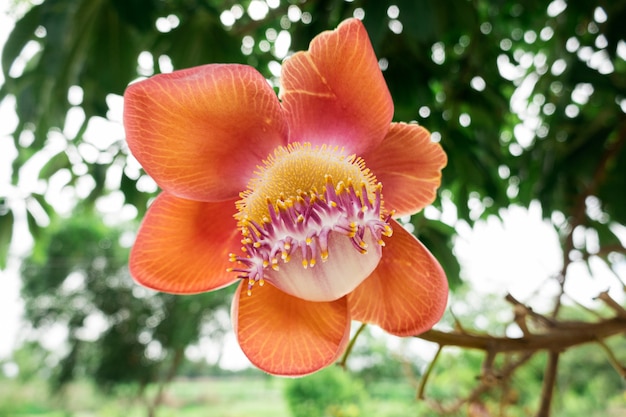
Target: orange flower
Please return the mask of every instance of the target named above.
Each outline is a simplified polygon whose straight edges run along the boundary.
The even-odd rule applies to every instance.
[[[329,365],[341,355],[348,341],[351,319],[376,324],[392,334],[402,336],[415,335],[428,329],[441,317],[447,301],[448,283],[438,262],[419,241],[393,219],[415,213],[433,201],[447,158],[439,145],[431,142],[427,130],[415,124],[391,123],[394,107],[363,24],[352,18],[333,31],[323,32],[312,41],[308,51],[296,53],[283,64],[281,100],[258,71],[244,65],[208,65],[159,75],[131,85],[125,93],[124,123],[131,152],[163,190],[148,210],[130,256],[130,270],[137,282],[156,290],[184,294],[215,290],[239,280],[232,308],[232,318],[238,341],[251,362],[268,373],[291,376],[308,374]]]

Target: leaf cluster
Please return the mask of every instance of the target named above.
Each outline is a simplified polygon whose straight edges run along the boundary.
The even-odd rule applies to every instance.
[[[149,197],[137,184],[143,175],[127,170],[111,179],[110,162],[125,166],[128,153],[121,139],[112,147],[100,152],[109,156],[95,161],[71,153],[80,147],[88,122],[95,116],[106,118],[110,111],[106,97],[122,94],[127,84],[138,77],[169,70],[216,62],[251,63],[270,79],[276,79],[269,67],[283,59],[275,53],[277,33],[289,32],[292,50],[304,50],[314,35],[355,14],[363,17],[394,100],[396,120],[414,120],[428,127],[450,156],[444,174],[440,201],[454,202],[457,218],[473,223],[515,203],[526,207],[534,200],[540,201],[547,219],[555,212],[564,214],[567,222],[555,226],[564,237],[577,224],[595,230],[601,246],[614,247],[620,243],[609,226],[611,222],[624,223],[626,217],[623,166],[626,161],[625,78],[626,65],[617,48],[623,40],[620,28],[626,13],[626,1],[566,4],[566,10],[557,13],[538,0],[522,3],[475,1],[458,1],[453,8],[445,2],[324,0],[280,3],[258,21],[245,12],[251,2],[219,2],[206,0],[91,1],[47,0],[33,7],[17,22],[3,50],[2,60],[5,82],[0,91],[0,98],[14,96],[19,123],[13,135],[18,154],[13,164],[14,184],[19,184],[19,169],[49,142],[50,131],[64,129],[70,109],[78,107],[85,113],[79,133],[66,138],[68,147],[51,159],[39,176],[46,181],[60,170],[68,170],[73,178],[88,175],[95,181],[90,200],[118,188],[141,217]],[[435,223],[416,220],[417,231],[432,247],[456,285],[460,267],[449,254],[454,230]],[[4,264],[11,239],[13,202],[3,195],[5,209],[1,215],[0,258]],[[31,192],[29,211],[54,211],[43,196]],[[221,15],[239,10],[238,19],[230,26],[223,25]],[[598,203],[598,210],[588,216],[589,198]],[[69,92],[78,86],[83,97],[71,100]],[[76,164],[86,164],[88,173],[76,173]],[[39,222],[31,219],[31,232],[36,233]],[[300,12],[300,18],[289,17],[294,8]]]

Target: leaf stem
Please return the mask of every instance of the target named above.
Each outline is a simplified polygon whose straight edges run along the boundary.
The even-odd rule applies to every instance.
[[[422,400],[425,398],[424,395],[426,385],[431,373],[440,354],[443,349],[443,345],[439,345],[439,347],[436,353],[425,372],[422,377],[419,385],[417,393],[416,398]]]
[[[352,351],[357,338],[360,335],[367,325],[367,323],[362,323],[350,341],[341,359],[338,363],[337,365],[344,369],[346,368],[346,363],[349,356]]]

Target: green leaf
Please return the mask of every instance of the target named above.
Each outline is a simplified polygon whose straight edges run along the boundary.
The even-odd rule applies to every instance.
[[[13,235],[14,216],[13,211],[9,210],[5,213],[0,215],[0,270],[6,269],[8,255]]]
[[[14,62],[19,56],[25,45],[33,38],[35,30],[41,23],[41,5],[37,5],[27,12],[15,25],[3,47],[2,56],[2,66],[4,74],[6,80],[10,81],[11,79],[8,74]]]
[[[611,155],[611,158],[607,164],[605,177],[605,181],[600,189],[600,197],[604,203],[604,208],[608,213],[612,220],[616,221],[622,224],[626,224],[626,176],[624,173],[624,168],[626,165],[626,145],[621,145],[621,149],[614,145],[615,151],[619,151],[618,155]]]
[[[39,178],[46,179],[50,178],[53,175],[60,170],[65,168],[70,170],[71,164],[68,157],[66,152],[63,151],[51,157],[48,161],[42,168],[39,173]]]
[[[415,233],[424,244],[441,264],[447,276],[449,285],[451,290],[458,288],[462,283],[460,276],[461,267],[453,251],[453,238],[456,233],[454,228],[442,222],[424,218],[423,212],[412,216],[411,222],[415,227],[416,231]]]
[[[147,208],[149,199],[154,195],[152,194],[139,191],[136,186],[137,180],[132,179],[128,177],[124,172],[121,178],[120,186],[120,190],[124,195],[126,203],[134,206],[137,208],[139,216],[143,216]]]

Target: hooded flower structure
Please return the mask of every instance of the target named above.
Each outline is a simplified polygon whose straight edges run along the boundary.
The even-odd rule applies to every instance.
[[[439,263],[414,236],[393,219],[417,212],[433,201],[447,157],[438,144],[431,142],[428,131],[416,124],[392,123],[393,104],[362,22],[353,18],[342,23],[336,30],[322,33],[313,40],[308,51],[295,54],[283,63],[280,100],[258,71],[244,65],[208,65],[155,76],[129,86],[125,94],[124,123],[131,152],[163,190],[150,207],[140,229],[130,257],[130,272],[139,283],[161,291],[184,294],[214,290],[239,281],[232,307],[233,324],[240,345],[252,363],[269,373],[284,375],[305,375],[329,365],[341,355],[348,341],[351,319],[376,324],[395,336],[415,335],[430,328],[442,315],[447,300],[448,284]]]

